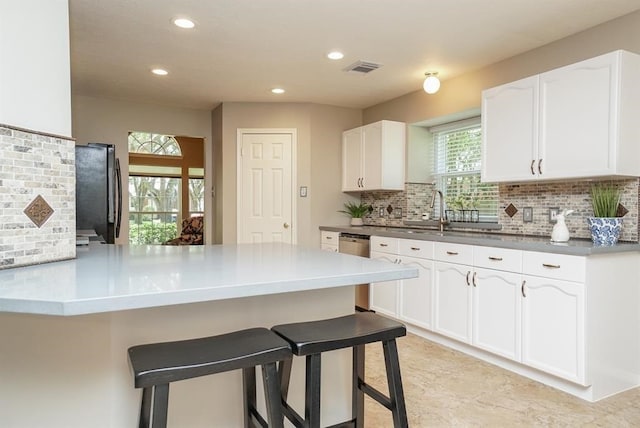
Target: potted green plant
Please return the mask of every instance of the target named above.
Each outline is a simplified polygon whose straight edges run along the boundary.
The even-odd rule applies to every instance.
[[[344,203],[344,210],[339,210],[339,212],[349,215],[351,218],[351,225],[355,226],[359,226],[363,225],[363,217],[373,209],[370,205],[362,203],[355,203],[351,201]]]
[[[620,199],[620,190],[616,187],[612,185],[602,184],[598,184],[591,187],[590,193],[594,217],[588,217],[587,220],[594,245],[616,245],[622,228],[622,217],[618,217],[618,207]]]

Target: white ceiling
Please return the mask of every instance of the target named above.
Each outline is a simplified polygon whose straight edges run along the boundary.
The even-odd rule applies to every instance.
[[[364,108],[420,89],[426,71],[438,71],[444,80],[513,56],[639,9],[640,0],[162,0],[70,0],[72,88],[78,94],[140,101],[208,110],[221,102],[309,102],[358,108]],[[381,63],[383,67],[367,75],[347,73],[341,70],[359,59]],[[172,24],[172,18],[186,15],[198,24],[194,30],[179,29]],[[332,48],[344,51],[344,60],[329,61],[325,56]],[[166,68],[171,73],[163,78],[149,74],[153,67]],[[270,89],[277,86],[285,88],[287,93],[278,96],[271,94]]]

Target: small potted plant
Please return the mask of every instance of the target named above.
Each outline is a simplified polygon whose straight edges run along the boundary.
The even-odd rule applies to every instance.
[[[373,209],[370,205],[362,203],[355,203],[350,201],[344,204],[344,210],[339,210],[339,212],[349,215],[351,218],[351,226],[359,226],[363,225],[363,217]]]
[[[599,184],[592,186],[591,191],[592,206],[594,213],[594,217],[588,217],[587,220],[591,234],[594,245],[616,245],[622,228],[622,218],[617,215],[620,198],[620,190],[616,187],[612,185]]]

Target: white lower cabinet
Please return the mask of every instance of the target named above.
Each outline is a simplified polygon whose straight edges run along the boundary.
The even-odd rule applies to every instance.
[[[339,252],[339,232],[325,231],[321,231],[321,249],[326,251],[333,252]]]
[[[433,263],[431,259],[433,255],[433,242],[424,241],[377,237],[373,236],[371,240],[371,249],[370,257],[418,268],[419,277],[403,280],[374,283],[370,284],[370,309],[417,326],[430,330],[433,324],[432,313],[432,305]]]
[[[520,361],[521,351],[521,274],[515,273],[475,268],[472,278],[473,291],[472,344],[477,347],[513,360]]]
[[[402,280],[400,288],[400,304],[398,318],[407,322],[429,330],[433,328],[433,305],[432,292],[434,264],[432,260],[403,256],[401,258],[401,264],[417,268],[420,275],[416,278]]]
[[[369,309],[373,311],[378,312],[396,318],[398,313],[398,290],[400,282],[399,280],[371,283],[369,289]],[[370,258],[375,259],[382,260],[393,263],[397,263],[397,256],[393,254],[371,251]]]
[[[434,319],[434,331],[466,343],[471,343],[471,306],[472,302],[470,282],[471,267],[447,262],[435,262],[434,296],[435,303]]]
[[[583,385],[588,385],[585,372],[585,284],[531,276],[524,276],[522,307],[522,362],[527,365]]]

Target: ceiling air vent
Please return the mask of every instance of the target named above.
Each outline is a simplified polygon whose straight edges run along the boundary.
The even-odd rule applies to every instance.
[[[352,72],[356,73],[365,74],[369,73],[381,67],[383,65],[367,61],[360,60],[345,68],[344,71],[348,72]]]

